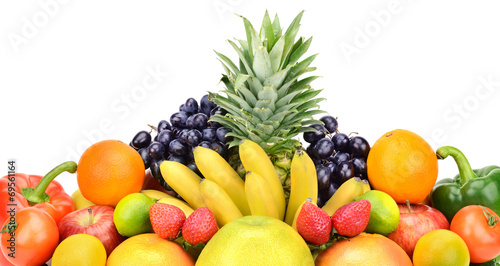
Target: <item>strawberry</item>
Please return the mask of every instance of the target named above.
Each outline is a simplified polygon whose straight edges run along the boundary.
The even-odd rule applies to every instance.
[[[178,237],[181,229],[186,219],[186,216],[182,210],[176,206],[164,203],[154,203],[150,208],[149,212],[151,224],[155,233],[160,237],[164,239],[174,240]]]
[[[305,202],[302,206],[296,220],[296,227],[299,234],[308,242],[315,245],[323,245],[329,241],[332,228],[331,220],[328,214],[323,210],[317,206],[309,202]]]
[[[218,230],[217,223],[215,217],[211,211],[206,207],[202,207],[192,212],[186,220],[182,229],[182,235],[187,242],[192,245],[196,245],[201,243],[206,244]]]
[[[333,214],[332,219],[332,223],[338,234],[343,236],[352,237],[357,235],[364,231],[368,224],[370,215],[371,205],[369,201],[364,199],[362,200],[356,201],[345,205],[341,207]]]

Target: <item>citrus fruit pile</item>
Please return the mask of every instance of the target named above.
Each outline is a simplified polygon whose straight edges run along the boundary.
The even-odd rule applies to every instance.
[[[316,55],[303,58],[313,39],[297,38],[302,11],[284,31],[277,16],[273,21],[267,12],[258,30],[243,16],[247,40],[228,41],[239,58],[234,62],[225,55],[217,53],[225,72],[221,77],[226,89],[201,96],[200,103],[194,98],[188,98],[170,118],[136,133],[130,141],[108,140],[96,142],[83,153],[78,163],[66,161],[42,177],[17,173],[0,178],[0,192],[2,231],[0,265],[40,265],[48,262],[54,265],[453,265],[468,265],[472,263],[494,263],[500,252],[500,166],[491,166],[473,170],[462,152],[449,145],[435,150],[417,133],[402,128],[387,132],[371,144],[362,136],[340,133],[336,118],[319,109],[320,91],[310,87],[316,76],[301,76],[316,69],[310,66]],[[460,173],[455,178],[438,180],[438,161],[450,156],[456,161]],[[54,178],[65,172],[76,173],[77,190],[68,195]]]

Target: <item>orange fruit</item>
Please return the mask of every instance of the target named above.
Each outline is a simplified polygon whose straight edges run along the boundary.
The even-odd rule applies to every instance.
[[[383,191],[390,195],[398,203],[405,203],[406,200],[413,204],[423,201],[431,191],[437,179],[438,173],[438,162],[436,154],[429,144],[420,136],[408,130],[396,129],[385,134],[375,142],[370,151],[367,160],[367,172],[369,181],[373,189]]]
[[[142,188],[145,175],[145,168],[141,156],[130,146],[118,140],[104,140],[94,144],[84,151],[77,166],[77,178],[79,189],[84,197],[96,205],[104,205],[115,206],[125,196],[132,193],[139,192]]]
[[[397,265],[402,266],[407,265],[411,266],[412,264],[411,260],[403,249],[397,244],[391,240],[379,234],[375,234],[361,233],[361,234],[352,238],[339,240],[325,250],[321,251],[315,261],[316,266],[327,265],[382,265],[386,266],[393,265]]]
[[[195,261],[191,255],[181,247],[181,245],[176,242],[160,238],[156,233],[147,233],[134,236],[127,239],[115,248],[107,260],[107,266],[119,265],[121,266],[134,265],[194,265]]]

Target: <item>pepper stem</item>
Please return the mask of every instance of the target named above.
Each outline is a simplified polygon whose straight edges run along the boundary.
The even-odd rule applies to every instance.
[[[57,166],[44,176],[39,182],[35,188],[23,188],[21,193],[28,201],[32,205],[39,203],[46,202],[50,202],[50,196],[44,192],[55,177],[56,177],[63,172],[66,171],[70,173],[75,173],[77,169],[77,165],[74,161],[69,161],[61,164]]]
[[[473,172],[471,167],[466,157],[461,151],[454,147],[450,146],[444,146],[437,149],[436,154],[439,159],[444,159],[449,156],[452,156],[458,166],[460,178],[460,185],[462,186],[470,180],[477,177],[475,173]]]

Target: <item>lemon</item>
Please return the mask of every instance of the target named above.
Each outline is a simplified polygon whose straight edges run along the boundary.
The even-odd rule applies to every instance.
[[[144,233],[153,232],[153,231],[149,216],[149,208],[156,202],[153,198],[141,193],[132,193],[121,199],[116,206],[113,216],[114,223],[119,233],[124,236],[128,237]]]
[[[70,236],[62,241],[55,250],[51,261],[51,265],[56,266],[60,265],[63,266],[69,265],[76,266],[97,266],[106,264],[106,251],[103,245],[99,239],[91,235],[85,234],[76,234]]]
[[[146,265],[150,266],[159,265],[185,265],[187,266],[196,264],[194,258],[186,251],[182,247],[179,243],[161,238],[156,233],[148,233],[144,234],[141,234],[128,238],[115,248],[110,255],[107,262],[107,266],[127,266]]]
[[[426,234],[419,239],[415,247],[413,255],[413,262],[415,266],[424,265],[436,265],[443,266],[447,265],[460,266],[462,265],[467,266],[470,262],[470,255],[465,241],[457,234],[449,230],[441,229],[437,229]]]
[[[370,202],[371,208],[369,222],[364,232],[381,234],[386,236],[392,232],[396,229],[399,223],[400,215],[399,209],[394,199],[388,194],[384,192],[376,190],[370,190],[355,199],[356,200],[366,199]]]
[[[88,200],[84,197],[79,189],[77,189],[71,196],[72,199],[75,206],[76,211],[77,210],[91,206],[94,206],[95,204]]]
[[[222,227],[212,238],[203,249],[196,263],[197,266],[213,265],[220,266],[229,265],[233,266],[240,265],[299,265],[301,266],[314,265],[313,257],[307,245],[301,236],[290,226],[282,221],[275,218],[264,216],[246,216],[232,221]]]

